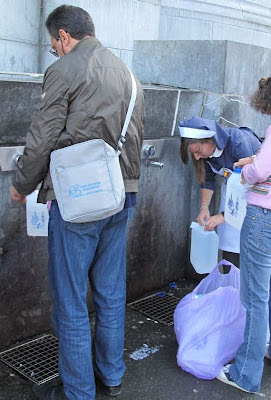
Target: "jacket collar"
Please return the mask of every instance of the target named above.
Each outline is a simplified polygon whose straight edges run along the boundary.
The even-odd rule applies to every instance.
[[[76,51],[82,48],[84,48],[88,47],[92,45],[101,45],[100,41],[95,37],[88,37],[81,40],[72,48],[71,53]]]

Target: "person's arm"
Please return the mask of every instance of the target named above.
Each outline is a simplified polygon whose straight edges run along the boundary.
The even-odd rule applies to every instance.
[[[201,185],[201,204],[199,212],[197,219],[197,222],[202,226],[204,225],[206,220],[210,217],[209,207],[215,188],[215,174],[212,170],[208,162],[205,161],[205,183]]]
[[[208,231],[211,231],[215,229],[217,225],[218,225],[225,222],[224,216],[224,212],[211,216],[210,217],[209,209],[209,207],[207,211],[205,207],[203,207],[200,211],[200,213],[198,217],[198,222],[200,225],[204,225],[204,229]],[[203,189],[201,190],[202,194],[202,204],[207,204],[208,202],[208,208],[211,201],[213,193],[213,191],[207,189]],[[204,222],[205,219],[205,224]]]
[[[237,167],[241,167],[241,168],[246,165],[249,164],[253,163],[253,162],[255,155],[253,155],[251,156],[239,159],[238,161],[233,164],[233,169],[235,169]]]
[[[203,188],[201,190],[201,207],[209,207],[214,191],[209,189]]]
[[[210,217],[207,221],[205,225],[205,230],[211,231],[215,229],[218,225],[225,222],[224,216],[224,212],[221,212],[221,213]]]
[[[213,216],[210,216],[209,207],[210,201],[211,203],[212,196],[214,192],[208,189],[201,189],[201,205],[200,212],[197,218],[197,222],[201,225],[205,227],[205,230],[214,230],[216,226],[220,224],[225,222],[224,216],[224,212]]]
[[[198,221],[199,225],[204,225],[206,220],[208,220],[210,217],[209,207],[214,191],[209,189],[203,188],[201,190],[201,205],[199,214],[197,218],[197,223]]]
[[[246,135],[242,134],[242,130],[238,130],[238,135],[235,135],[235,136],[232,143],[232,157],[235,162],[233,165],[233,170],[237,165],[237,160],[239,160],[238,163],[240,163],[239,167],[252,162],[253,162],[253,157],[261,147],[261,143],[255,136],[251,135]]]
[[[266,133],[266,137],[262,145],[260,153],[256,156],[252,164],[243,166],[242,173],[246,181],[250,184],[260,183],[266,181],[271,174],[271,159],[270,155],[271,143],[271,128],[270,126]]]
[[[17,194],[24,196],[33,192],[37,186],[46,176],[48,172],[50,160],[50,155],[53,150],[58,139],[66,124],[68,105],[67,85],[58,72],[53,69],[49,68],[44,78],[43,91],[43,97],[41,101],[40,110],[37,116],[31,125],[26,138],[26,143],[23,155],[19,160],[17,172],[13,180],[13,186],[11,189],[12,198],[16,201],[21,201],[16,198]]]
[[[25,204],[26,202],[26,196],[22,195],[12,186],[10,188],[10,195],[13,201]]]

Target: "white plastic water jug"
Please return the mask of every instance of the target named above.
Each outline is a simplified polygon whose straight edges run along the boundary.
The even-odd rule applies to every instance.
[[[38,189],[33,192],[27,196],[26,203],[27,230],[28,236],[48,236],[48,225],[49,215],[47,205],[38,203],[37,202]]]
[[[217,264],[218,260],[218,250],[219,240],[218,236],[215,231],[204,231],[204,226],[201,226],[193,221],[191,225],[192,231],[191,238],[190,261],[197,273],[201,274],[210,273]]]
[[[228,179],[227,184],[226,196],[224,216],[225,217],[225,221],[240,231],[241,229],[246,212],[247,201],[246,200],[246,194],[248,185],[241,184],[241,174],[242,168],[236,167],[234,171]]]

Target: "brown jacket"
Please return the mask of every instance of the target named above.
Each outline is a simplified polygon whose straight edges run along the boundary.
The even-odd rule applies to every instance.
[[[42,182],[39,194],[38,201],[44,203],[55,198],[49,171],[50,153],[54,150],[91,139],[102,138],[115,149],[125,120],[131,94],[132,86],[129,71],[122,61],[105,48],[96,38],[88,38],[79,41],[69,54],[61,58],[48,68],[45,74],[40,107],[40,112],[32,123],[26,138],[26,143],[23,157],[19,160],[18,171],[13,182],[14,187],[19,193],[26,195],[30,193]],[[143,89],[137,80],[137,95],[136,102],[120,158],[120,163],[125,185],[126,192],[137,192],[140,172],[140,153],[143,137]]]

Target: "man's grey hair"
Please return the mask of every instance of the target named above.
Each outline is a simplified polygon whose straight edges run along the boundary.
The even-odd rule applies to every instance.
[[[46,27],[49,33],[53,38],[58,39],[59,35],[59,30],[62,29],[68,33],[69,33],[72,38],[79,40],[83,39],[86,36],[91,36],[95,37],[95,29],[94,24],[90,15],[86,11],[79,7],[68,5],[61,5],[52,11],[47,18],[46,23]]]

